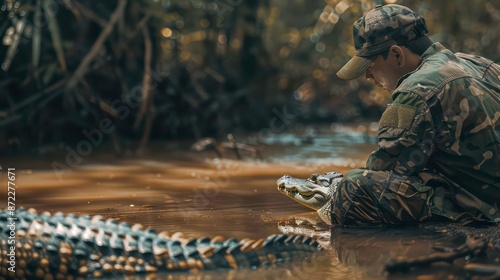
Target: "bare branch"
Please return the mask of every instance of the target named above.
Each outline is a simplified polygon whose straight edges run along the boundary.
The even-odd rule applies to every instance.
[[[151,94],[151,81],[152,83],[151,74],[152,46],[151,37],[147,26],[143,26],[143,31],[145,46],[145,68],[143,80],[143,89],[142,94],[143,98],[140,110],[138,114],[136,119],[135,126],[138,126],[142,120],[144,113],[146,116],[143,135],[140,142],[139,149],[145,146],[148,141],[150,134],[152,125],[153,117],[153,100]]]
[[[389,272],[403,271],[407,271],[412,268],[415,267],[427,266],[437,262],[445,262],[452,263],[456,259],[464,257],[468,255],[478,256],[484,253],[488,245],[488,241],[485,239],[474,239],[468,236],[466,243],[454,249],[444,250],[441,252],[436,253],[426,256],[419,257],[412,259],[399,259],[391,261],[385,265],[385,270]]]
[[[88,54],[84,58],[78,67],[74,74],[69,81],[66,87],[67,90],[70,90],[78,83],[88,70],[90,64],[94,59],[99,52],[108,36],[110,35],[113,29],[115,24],[121,16],[123,18],[124,11],[128,0],[120,0],[118,6],[111,16],[108,23],[95,42]]]

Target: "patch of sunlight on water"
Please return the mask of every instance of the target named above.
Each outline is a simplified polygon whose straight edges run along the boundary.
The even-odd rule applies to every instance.
[[[289,133],[270,134],[262,137],[262,142],[273,148],[270,149],[266,148],[264,151],[266,158],[274,162],[292,162],[315,163],[323,164],[330,163],[346,167],[362,166],[370,152],[376,148],[377,137],[375,133],[364,126],[360,126],[356,128],[340,127],[335,126],[327,129],[306,129],[305,134]]]

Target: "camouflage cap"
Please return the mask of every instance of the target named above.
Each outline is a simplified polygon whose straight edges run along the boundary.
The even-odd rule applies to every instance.
[[[380,53],[399,43],[400,45],[419,37],[427,33],[427,29],[424,18],[417,14],[407,7],[395,4],[385,5],[386,6],[379,5],[355,22],[353,27],[354,43],[356,53],[354,57],[337,72],[338,77],[348,80],[356,78],[362,75]]]

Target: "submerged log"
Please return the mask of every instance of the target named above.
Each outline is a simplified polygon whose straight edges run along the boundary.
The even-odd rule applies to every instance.
[[[468,256],[476,257],[482,255],[484,255],[488,246],[488,240],[485,238],[475,239],[469,236],[464,244],[456,248],[440,248],[440,252],[439,252],[426,256],[419,257],[411,259],[393,259],[386,264],[384,268],[388,273],[401,272],[405,272],[417,267],[428,266],[434,263],[441,262],[453,263],[454,260]]]

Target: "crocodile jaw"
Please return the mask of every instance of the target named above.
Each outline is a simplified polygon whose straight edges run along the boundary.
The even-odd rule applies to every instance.
[[[294,178],[288,175],[284,175],[284,176],[277,180],[277,186],[279,191],[293,200],[299,203],[316,211],[320,209],[331,200],[333,193],[333,189],[328,186],[326,187],[315,183],[308,179],[300,179]]]
[[[329,225],[332,225],[332,217],[331,219],[332,211],[332,207],[333,199],[330,199],[323,207],[317,210],[317,213],[320,218],[326,223]]]

